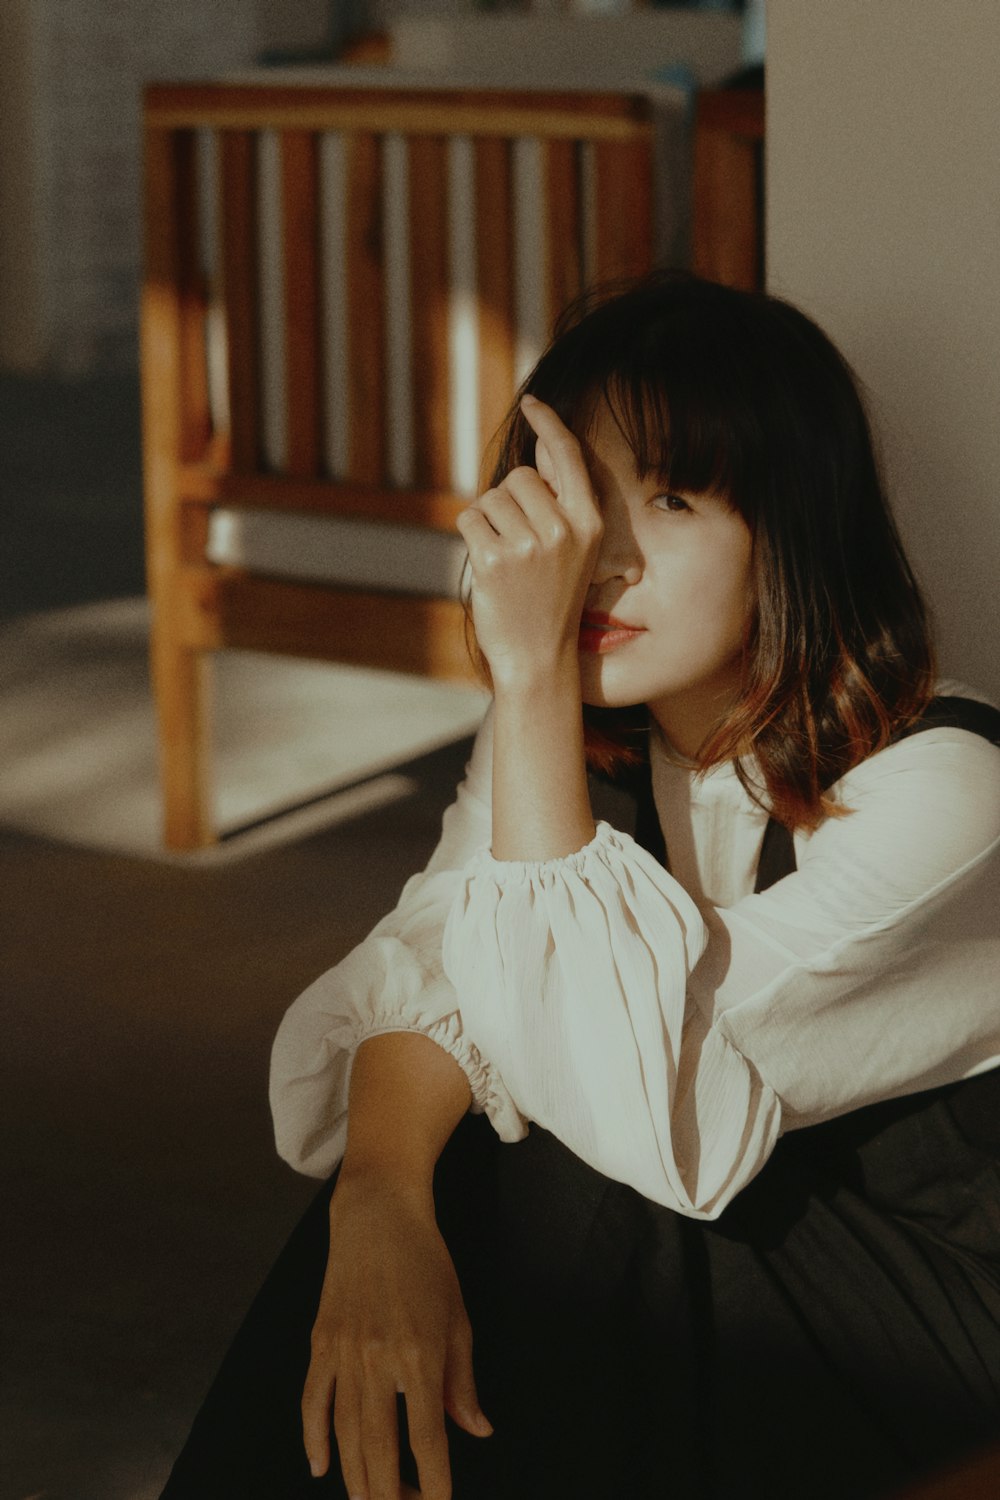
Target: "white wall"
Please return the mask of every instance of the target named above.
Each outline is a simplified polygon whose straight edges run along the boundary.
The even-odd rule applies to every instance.
[[[870,390],[904,539],[936,611],[943,669],[1000,697],[1000,119],[1000,3],[988,0],[768,0],[767,249],[769,287],[808,310],[842,348]]]

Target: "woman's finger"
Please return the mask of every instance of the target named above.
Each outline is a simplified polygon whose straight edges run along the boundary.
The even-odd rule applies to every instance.
[[[511,482],[520,471],[514,471],[501,485],[484,493],[474,506],[486,517],[494,531],[507,543],[515,547],[522,543],[536,539],[528,512],[522,502],[522,493],[526,487]],[[536,486],[540,482],[535,474]]]
[[[362,1443],[360,1392],[356,1381],[345,1378],[338,1382],[334,1394],[333,1425],[336,1436],[341,1472],[349,1498],[366,1496],[368,1485]]]
[[[301,1404],[304,1446],[312,1474],[317,1476],[325,1473],[330,1466],[330,1412],[334,1386],[334,1367],[332,1361],[326,1358],[323,1350],[317,1348],[314,1335],[314,1350],[304,1386]]]
[[[474,573],[478,566],[488,565],[499,560],[502,554],[502,541],[483,513],[476,507],[470,507],[460,513],[456,519],[456,526],[466,544]]]
[[[399,1468],[396,1387],[394,1381],[387,1381],[384,1375],[373,1369],[365,1372],[361,1398],[360,1428],[367,1481],[365,1500],[398,1500],[400,1480]]]
[[[502,504],[494,507],[492,521],[478,503],[460,513],[456,520],[456,525],[467,546],[474,574],[519,556],[530,556],[539,547],[539,539],[511,498],[507,497],[510,506],[517,510],[520,520],[510,514]]]
[[[526,518],[534,535],[548,545],[565,540],[570,519],[551,489],[535,469],[520,467],[511,471],[505,479],[502,488],[508,490]]]
[[[453,1325],[447,1351],[444,1378],[444,1407],[454,1421],[472,1435],[483,1437],[491,1435],[494,1429],[480,1406],[475,1383],[472,1356],[472,1332],[468,1320]]]
[[[543,439],[538,438],[536,442],[535,455],[535,466],[540,476],[553,493],[558,497],[558,477],[556,473],[555,466]]]
[[[440,1387],[432,1392],[422,1383],[407,1392],[407,1419],[409,1442],[417,1466],[421,1500],[450,1500],[452,1491],[448,1445]]]
[[[521,402],[521,410],[536,436],[543,443],[553,470],[554,485],[560,504],[577,523],[587,522],[593,517],[599,518],[590,480],[579,442],[552,408],[531,395],[525,395]]]

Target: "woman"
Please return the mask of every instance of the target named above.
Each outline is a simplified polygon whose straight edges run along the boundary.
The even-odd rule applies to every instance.
[[[275,1042],[271,1092],[280,1152],[301,1171],[333,1178],[278,1264],[228,1358],[165,1493],[169,1497],[333,1494],[393,1500],[418,1483],[425,1500],[574,1496],[873,1497],[1000,1434],[1000,1016],[995,996],[1000,767],[996,710],[936,682],[924,607],[888,511],[862,406],[848,368],[821,331],[785,302],[665,274],[569,311],[507,426],[493,487],[459,518],[470,556],[475,644],[494,698],[434,857],[369,939],[293,1004]],[[593,817],[588,767],[635,797],[635,835]]]

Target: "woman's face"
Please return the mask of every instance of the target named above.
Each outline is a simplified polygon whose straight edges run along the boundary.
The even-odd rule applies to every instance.
[[[751,534],[743,518],[717,498],[667,492],[656,478],[639,479],[631,451],[609,407],[601,401],[583,447],[592,483],[603,514],[605,530],[584,609],[579,654],[583,700],[595,706],[620,707],[645,702],[671,745],[690,758],[739,693],[742,644],[751,603]],[[607,617],[633,628],[627,633],[609,627]]]

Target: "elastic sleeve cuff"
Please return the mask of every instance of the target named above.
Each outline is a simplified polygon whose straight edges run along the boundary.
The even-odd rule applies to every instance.
[[[354,1050],[370,1037],[397,1032],[416,1032],[427,1037],[441,1047],[459,1063],[469,1082],[472,1098],[471,1113],[485,1113],[500,1139],[511,1143],[523,1139],[527,1133],[527,1125],[496,1071],[482,1057],[478,1050],[462,1031],[460,1013],[453,1012],[427,1027],[390,1023],[374,1024],[359,1034]]]
[[[578,850],[567,855],[541,860],[500,860],[495,858],[488,846],[479,850],[466,865],[464,873],[467,877],[484,872],[498,886],[525,883],[549,884],[565,877],[568,872],[584,875],[595,857],[599,857],[609,848],[621,850],[623,834],[604,821],[599,821],[593,838]]]

